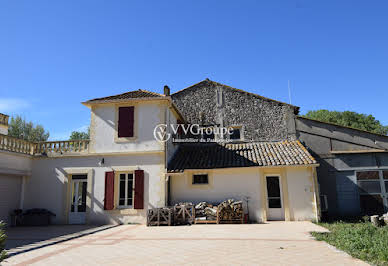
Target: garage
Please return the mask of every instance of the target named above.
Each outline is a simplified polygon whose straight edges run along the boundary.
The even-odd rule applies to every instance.
[[[0,175],[0,219],[7,223],[10,223],[10,219],[9,215],[14,209],[18,209],[20,206],[20,200],[22,181],[22,177],[13,175]]]

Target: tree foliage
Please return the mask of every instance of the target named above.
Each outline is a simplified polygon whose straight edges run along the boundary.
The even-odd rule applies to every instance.
[[[368,131],[374,133],[385,135],[388,135],[388,126],[384,126],[377,120],[371,115],[362,114],[350,111],[338,112],[340,111],[331,111],[323,109],[312,111],[307,112],[307,113],[304,117],[317,120],[324,122],[334,123],[339,125],[353,128]]]
[[[73,131],[70,136],[69,140],[80,140],[89,139],[90,137],[90,127],[88,127],[87,132],[77,131]]]
[[[5,247],[6,235],[5,236],[4,228],[5,224],[1,221],[0,222],[0,262],[4,260],[7,256],[5,249],[4,251]]]
[[[49,132],[45,131],[45,130],[42,125],[35,125],[31,122],[26,122],[25,119],[20,116],[11,117],[11,119],[9,126],[8,135],[14,137],[30,141],[46,141],[49,137]]]

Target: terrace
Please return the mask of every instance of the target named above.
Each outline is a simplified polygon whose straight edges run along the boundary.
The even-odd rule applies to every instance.
[[[6,135],[0,134],[0,150],[25,154],[35,156],[55,155],[68,154],[83,154],[88,153],[89,147],[89,140],[79,140],[57,141],[32,142],[21,139],[16,138]]]

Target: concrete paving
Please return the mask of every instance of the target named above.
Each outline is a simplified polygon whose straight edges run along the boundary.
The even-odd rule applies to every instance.
[[[126,225],[109,228],[49,245],[44,246],[14,255],[7,260],[3,265],[125,265],[148,264],[169,265],[196,264],[237,265],[365,265],[365,263],[337,250],[324,242],[314,240],[308,232],[315,231],[323,232],[327,230],[309,222],[271,222],[266,224],[238,225],[202,225],[167,227],[147,227],[143,225]],[[36,231],[23,232],[23,237],[27,238]]]

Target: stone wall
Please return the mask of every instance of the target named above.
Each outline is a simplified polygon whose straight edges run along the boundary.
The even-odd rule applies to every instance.
[[[245,141],[264,141],[293,140],[296,136],[294,118],[294,114],[298,112],[298,108],[284,103],[269,99],[215,82],[208,80],[201,82],[172,95],[173,101],[186,118],[188,122],[194,124],[228,126],[243,126],[243,135]]]

